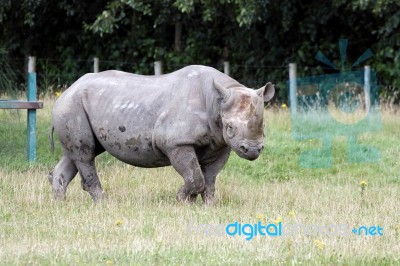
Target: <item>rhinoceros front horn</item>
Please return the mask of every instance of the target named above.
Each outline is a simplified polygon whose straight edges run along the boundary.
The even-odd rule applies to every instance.
[[[213,84],[214,82],[214,86],[222,97],[223,98],[223,102],[226,102],[230,96],[230,90],[225,88],[226,87],[224,87],[214,79]]]

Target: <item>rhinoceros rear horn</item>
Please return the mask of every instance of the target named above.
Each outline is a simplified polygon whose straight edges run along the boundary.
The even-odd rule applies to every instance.
[[[224,87],[214,79],[213,84],[214,82],[214,86],[219,93],[222,97],[224,102],[226,102],[230,96],[230,91]]]
[[[264,102],[267,102],[271,100],[275,93],[275,89],[273,84],[270,82],[269,81],[266,85],[257,90],[256,91],[258,95],[264,98]]]

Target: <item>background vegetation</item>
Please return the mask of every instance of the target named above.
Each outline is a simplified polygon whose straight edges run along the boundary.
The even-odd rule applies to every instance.
[[[231,75],[248,86],[261,86],[268,80],[278,84],[280,100],[286,100],[285,83],[288,63],[295,62],[299,65],[300,76],[334,72],[313,58],[319,49],[337,65],[340,65],[338,38],[349,39],[347,70],[368,47],[373,51],[374,57],[367,61],[377,72],[382,95],[391,95],[400,89],[400,2],[396,0],[352,0],[308,1],[286,0],[277,1],[259,0],[153,0],[99,0],[91,1],[69,0],[52,1],[46,0],[25,0],[21,1],[3,0],[0,4],[0,45],[8,51],[7,60],[18,73],[8,78],[20,84],[24,83],[25,57],[29,55],[38,56],[39,85],[42,91],[52,86],[68,85],[81,75],[92,70],[92,59],[95,55],[101,59],[100,68],[104,70],[111,68],[146,74],[154,73],[152,65],[155,60],[163,60],[166,73],[188,64],[206,64],[222,69],[223,60],[231,61]],[[0,82],[0,92],[5,89]]]

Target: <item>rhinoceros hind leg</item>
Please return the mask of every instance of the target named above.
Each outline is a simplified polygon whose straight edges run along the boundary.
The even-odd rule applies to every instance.
[[[181,146],[176,148],[169,153],[169,158],[171,163],[174,168],[184,179],[184,184],[179,190],[177,194],[177,200],[180,201],[194,202],[198,194],[204,191],[204,187],[205,183],[203,175],[195,152],[193,147],[189,146]]]
[[[65,199],[65,195],[66,191],[68,185],[71,181],[76,175],[78,171],[74,163],[67,156],[63,156],[59,162],[53,170],[49,175],[49,180],[52,185],[52,189],[54,194],[55,199],[60,200]]]
[[[81,176],[81,180],[82,188],[89,193],[94,201],[96,201],[102,199],[106,197],[106,195],[102,188],[100,181],[98,177],[95,165],[94,160],[93,160],[89,162],[78,162],[80,161],[75,162],[79,172]]]

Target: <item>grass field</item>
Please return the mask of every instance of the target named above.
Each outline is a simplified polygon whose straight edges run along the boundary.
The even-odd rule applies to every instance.
[[[56,142],[56,153],[51,155],[48,137],[51,109],[54,99],[45,98],[45,109],[38,111],[38,158],[36,163],[30,165],[26,160],[26,111],[0,111],[0,265],[229,265],[290,265],[294,264],[313,265],[400,265],[400,122],[399,113],[382,112],[382,130],[375,133],[366,133],[361,138],[361,142],[375,146],[381,153],[380,163],[351,164],[346,161],[346,137],[336,138],[333,143],[333,164],[332,168],[316,169],[300,168],[298,162],[300,152],[319,145],[318,141],[295,141],[292,137],[288,110],[266,111],[266,147],[258,160],[252,162],[246,161],[233,154],[218,178],[216,189],[217,205],[210,207],[202,206],[200,198],[195,205],[178,204],[174,197],[183,180],[172,168],[144,169],[125,165],[107,154],[100,155],[97,162],[100,178],[108,194],[108,199],[98,204],[92,203],[90,196],[80,188],[80,176],[70,184],[65,202],[54,202],[47,176],[60,157],[60,145]],[[379,226],[383,228],[383,235],[368,236],[362,235],[334,236],[299,233],[289,237],[256,236],[248,242],[244,236],[226,236],[206,235],[204,231],[191,231],[192,225],[213,224],[227,224],[235,222],[256,223],[261,220],[264,224],[278,222],[311,225],[347,224],[352,227],[365,226]]]

